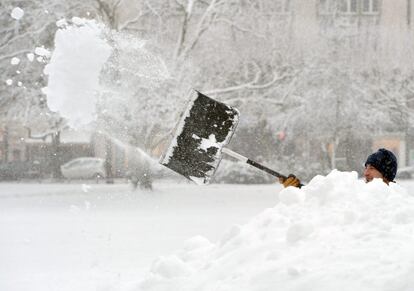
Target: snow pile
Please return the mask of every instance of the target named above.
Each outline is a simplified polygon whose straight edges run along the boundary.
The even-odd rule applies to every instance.
[[[50,62],[45,68],[45,72],[48,76],[48,87],[43,89],[47,96],[48,107],[53,111],[59,112],[62,116],[67,118],[70,125],[74,127],[89,123],[94,120],[95,108],[97,98],[96,93],[99,89],[99,78],[102,67],[109,57],[111,53],[111,48],[103,37],[103,27],[93,20],[86,20],[78,25],[68,26],[61,28],[56,32],[55,39],[55,49],[52,54]],[[35,53],[38,55],[43,55],[47,52],[37,47]]]
[[[357,179],[356,173],[334,171],[325,177],[319,175],[301,189],[289,188],[282,190],[279,195],[280,201],[274,208],[267,209],[242,227],[234,226],[219,242],[214,244],[202,237],[196,237],[189,240],[182,250],[173,255],[161,258],[154,262],[149,273],[135,290],[206,290],[227,291],[234,290],[265,291],[270,290],[321,291],[340,290],[377,291],[405,291],[414,290],[414,232],[414,198],[396,184],[388,186],[379,179],[367,184]]]

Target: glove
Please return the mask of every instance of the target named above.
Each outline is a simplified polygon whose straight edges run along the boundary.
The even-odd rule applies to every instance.
[[[295,176],[296,175],[291,174],[285,179],[283,178],[279,178],[279,181],[285,188],[291,186],[300,188],[301,184],[300,180]]]

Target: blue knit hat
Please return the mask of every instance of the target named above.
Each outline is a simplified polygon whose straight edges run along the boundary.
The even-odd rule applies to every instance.
[[[388,181],[392,182],[394,179],[396,175],[397,171],[397,160],[394,154],[390,151],[386,149],[382,148],[376,152],[370,155],[365,163],[365,166],[370,165],[372,166],[380,172]]]

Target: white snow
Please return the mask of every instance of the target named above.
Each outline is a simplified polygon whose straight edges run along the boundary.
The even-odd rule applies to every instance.
[[[11,17],[15,19],[16,20],[20,20],[24,15],[24,10],[19,7],[15,7],[15,9],[14,7],[11,13]]]
[[[50,57],[51,53],[49,50],[43,47],[36,47],[34,52],[35,52],[36,55],[43,57],[48,57],[46,58]]]
[[[200,144],[198,148],[203,150],[206,151],[210,148],[213,147],[218,148],[218,149],[222,147],[222,143],[218,143],[214,134],[210,134],[210,135],[207,139],[205,138],[200,137],[193,133],[192,138],[196,140],[201,140]]]
[[[208,139],[202,138],[202,140],[200,144],[199,148],[205,150],[203,151],[208,151],[206,150],[212,147],[219,148],[220,148],[220,146],[216,139],[214,134],[211,134]]]
[[[201,177],[189,176],[189,177],[192,181],[198,185],[205,185],[206,183],[206,179],[205,177]]]
[[[10,86],[11,85],[13,84],[13,80],[11,79],[7,79],[6,82],[6,84]]]
[[[81,182],[60,184],[36,183],[0,183],[0,290],[15,291],[71,291],[75,290],[90,291],[133,291],[129,288],[136,286],[148,270],[152,262],[160,256],[166,256],[182,246],[187,239],[193,237],[190,242],[185,244],[188,249],[198,247],[210,240],[214,241],[220,238],[225,231],[234,224],[242,224],[266,207],[274,205],[277,200],[278,185],[247,186],[227,185],[212,185],[205,188],[193,184],[164,182],[154,183],[154,192],[132,191],[128,184],[98,184]]]
[[[27,59],[31,62],[34,60],[34,56],[36,56],[32,53],[27,53],[26,55]]]
[[[414,290],[414,278],[411,274],[414,270],[414,198],[398,185],[387,185],[379,180],[366,184],[357,178],[356,173],[343,173],[334,171],[326,177],[318,176],[302,189],[288,188],[280,192],[280,201],[275,207],[267,209],[244,225],[233,227],[222,239],[215,243],[206,240],[194,247],[184,245],[183,249],[171,255],[160,258],[154,262],[144,281],[140,284],[137,290],[224,290],[273,290],[276,285],[279,290],[312,291],[347,290],[370,291],[384,290],[401,291]]]
[[[402,184],[411,192],[407,193],[398,183],[387,186],[379,179],[367,184],[357,179],[355,173],[342,173],[334,171],[326,177],[318,176],[302,189],[288,188],[281,191],[280,185],[213,185],[202,187],[190,184],[156,183],[153,192],[131,191],[127,184],[48,184],[0,183],[0,259],[0,290],[16,291],[27,290],[37,291],[102,290],[126,291],[153,290],[264,290],[276,290],[345,291],[412,291],[414,286],[414,248],[414,190],[412,181]],[[289,193],[297,198],[288,200]]]
[[[12,66],[13,65],[18,65],[20,63],[20,59],[16,57],[13,57],[10,62]]]
[[[103,27],[92,20],[83,20],[84,25],[78,26],[70,26],[57,30],[55,37],[55,47],[50,62],[45,68],[44,72],[48,75],[48,87],[43,89],[47,96],[48,107],[53,111],[58,112],[63,116],[67,118],[70,126],[75,127],[87,124],[94,120],[96,100],[96,93],[99,89],[99,78],[102,67],[109,57],[112,49],[102,37],[102,33]]]
[[[189,15],[192,14],[193,9],[194,5],[194,0],[188,0],[188,5],[187,3],[186,11]]]
[[[89,22],[91,21],[84,18],[77,17],[73,17],[71,20],[73,24],[80,26],[82,26],[88,23]]]
[[[86,193],[90,191],[89,190],[93,187],[91,186],[86,184],[82,184],[82,191]]]
[[[18,81],[17,84],[20,88],[21,87],[23,83],[20,81]]]
[[[115,33],[111,35],[113,44],[120,53],[117,57],[116,62],[117,63],[112,65],[121,72],[125,78],[124,81],[129,80],[132,82],[135,80],[140,80],[145,79],[149,81],[162,81],[171,78],[167,67],[164,61],[158,56],[145,49],[146,41],[138,38],[134,35],[122,33]]]
[[[67,20],[64,18],[61,19],[56,22],[56,26],[60,28],[65,26],[68,25]]]

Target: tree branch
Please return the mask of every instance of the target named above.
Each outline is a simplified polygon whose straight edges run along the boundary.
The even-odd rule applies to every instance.
[[[217,19],[216,22],[221,22],[225,23],[234,28],[242,32],[252,33],[251,34],[259,38],[263,38],[266,39],[266,36],[261,34],[258,34],[257,31],[250,29],[245,28],[235,24],[235,23],[229,20],[224,18],[219,18],[221,19]]]
[[[187,30],[188,21],[189,21],[188,15],[184,6],[182,5],[176,0],[177,4],[178,2],[179,4],[180,9],[183,11],[183,19],[180,32],[178,38],[175,53],[174,52],[175,59],[178,59],[179,55],[180,55],[182,50],[183,50],[183,46],[185,41]]]
[[[209,27],[205,27],[205,24],[209,15],[211,18],[209,22],[211,24],[216,15],[212,12],[216,7],[225,2],[220,2],[220,0],[212,0],[209,5],[206,9],[199,22],[198,23],[194,38],[191,44],[184,49],[182,53],[179,57],[183,60],[187,58],[189,53],[195,46],[199,41],[201,37],[204,33]]]
[[[0,61],[7,59],[9,59],[16,56],[23,54],[32,52],[32,50],[30,49],[22,49],[24,50],[16,51],[7,55],[4,55],[0,56]]]
[[[256,84],[258,81],[260,77],[261,73],[261,71],[257,71],[255,76],[253,80],[247,83],[229,87],[210,90],[205,91],[206,94],[213,94],[226,93],[243,90],[244,89],[250,89],[255,90],[264,89],[268,88],[272,86],[276,83],[289,77],[293,77],[295,75],[287,75],[279,76],[275,74],[274,75],[272,80],[266,83],[262,84]]]

